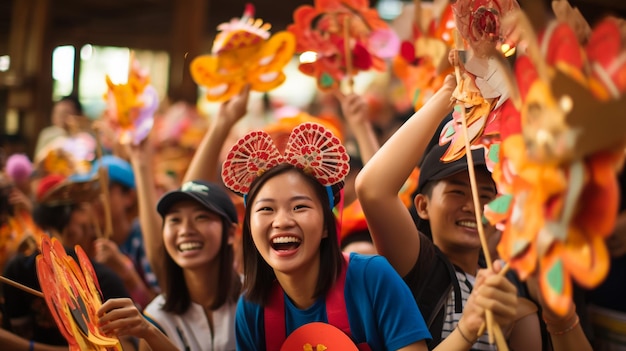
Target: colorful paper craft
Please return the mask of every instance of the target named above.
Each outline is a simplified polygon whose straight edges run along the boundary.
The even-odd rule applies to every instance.
[[[520,111],[507,106],[505,115],[509,128],[501,134],[500,161],[495,167],[493,176],[501,196],[488,205],[484,215],[504,231],[497,251],[524,280],[533,274],[537,274],[543,299],[556,314],[565,315],[572,306],[572,279],[585,288],[593,288],[603,280],[609,269],[609,258],[605,240],[614,228],[619,203],[616,172],[624,157],[623,147],[626,140],[626,122],[614,112],[626,109],[626,101],[620,80],[621,74],[597,74],[609,67],[615,67],[615,73],[621,70],[619,63],[624,54],[619,33],[613,19],[609,18],[595,28],[586,47],[579,45],[575,32],[565,23],[551,23],[538,41],[524,14],[520,12],[518,24],[529,47],[529,55],[518,58],[516,65],[516,80],[522,102]],[[518,127],[512,127],[517,121]]]
[[[360,71],[373,69],[382,71],[386,69],[384,59],[393,57],[397,53],[399,40],[386,22],[379,18],[377,11],[369,7],[369,0],[316,0],[314,6],[302,5],[293,12],[294,23],[288,26],[288,30],[295,35],[297,44],[295,53],[312,53],[314,58],[309,61],[301,62],[299,70],[305,74],[315,78],[319,89],[326,91],[337,89],[342,79],[353,76]]]
[[[242,18],[234,18],[229,22],[220,24],[217,28],[219,32],[214,41],[211,54],[197,57],[192,62],[190,68],[192,77],[197,84],[206,88],[206,97],[209,102],[221,102],[229,99],[240,92],[244,86],[249,85],[251,90],[262,92],[270,91],[283,83],[286,77],[282,70],[287,63],[292,59],[295,47],[295,39],[291,33],[282,31],[270,36],[270,24],[264,22],[260,19],[254,19],[254,8],[251,4],[247,4]]]
[[[41,242],[41,251],[36,260],[38,278],[47,304],[59,329],[68,342],[70,351],[88,350],[101,351],[123,351],[118,339],[107,336],[101,333],[98,327],[97,311],[102,304],[101,299],[101,293],[94,270],[88,258],[80,246],[75,246],[75,251],[78,258],[78,263],[72,257],[68,256],[64,248],[58,240],[44,236]]]
[[[152,128],[154,121],[154,115],[159,105],[158,95],[155,89],[150,84],[150,78],[146,71],[142,69],[139,63],[131,52],[130,64],[127,82],[123,84],[114,84],[107,74],[106,81],[108,89],[105,98],[107,105],[106,116],[106,120],[115,132],[120,143],[125,144],[131,143],[136,145],[146,138]]]

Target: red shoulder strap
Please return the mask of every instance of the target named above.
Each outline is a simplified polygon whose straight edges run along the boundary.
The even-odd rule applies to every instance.
[[[286,338],[285,312],[284,299],[284,293],[277,281],[274,281],[268,302],[264,309],[264,319],[266,351],[279,351]],[[343,253],[345,264],[336,282],[331,288],[326,297],[326,308],[328,323],[338,328],[351,337],[351,335],[345,302],[344,290],[347,267],[349,262],[349,254]]]

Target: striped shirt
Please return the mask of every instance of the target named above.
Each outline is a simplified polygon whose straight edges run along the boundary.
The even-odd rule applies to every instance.
[[[456,327],[463,313],[457,313],[455,310],[455,289],[452,289],[446,303],[446,315],[442,331],[442,339],[444,339],[451,334]],[[467,274],[458,270],[457,269],[456,275],[460,288],[463,307],[466,304],[473,287],[475,281],[475,277]],[[497,350],[496,345],[490,345],[488,339],[488,334],[484,333],[472,347],[471,350]]]

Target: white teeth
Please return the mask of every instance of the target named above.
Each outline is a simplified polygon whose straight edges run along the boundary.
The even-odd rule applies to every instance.
[[[272,243],[275,244],[298,243],[302,241],[298,238],[294,237],[278,237],[273,239],[272,238]]]
[[[185,242],[187,243],[182,243],[178,245],[178,250],[181,251],[186,251],[198,249],[202,248],[203,244],[199,242]]]
[[[458,225],[470,228],[477,228],[477,226],[476,222],[472,221],[460,221],[459,220]]]

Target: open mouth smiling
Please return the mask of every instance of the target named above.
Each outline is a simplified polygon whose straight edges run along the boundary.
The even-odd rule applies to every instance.
[[[301,243],[301,239],[293,236],[279,236],[281,237],[276,237],[271,240],[270,244],[273,249],[278,251],[287,250],[291,250],[295,249],[299,247]]]
[[[477,224],[475,221],[461,220],[462,221],[458,221],[455,223],[459,226],[468,228],[472,229],[476,229],[477,228]]]
[[[198,250],[202,248],[204,244],[201,242],[185,242],[178,245],[177,248],[179,252],[185,252],[189,251]]]

